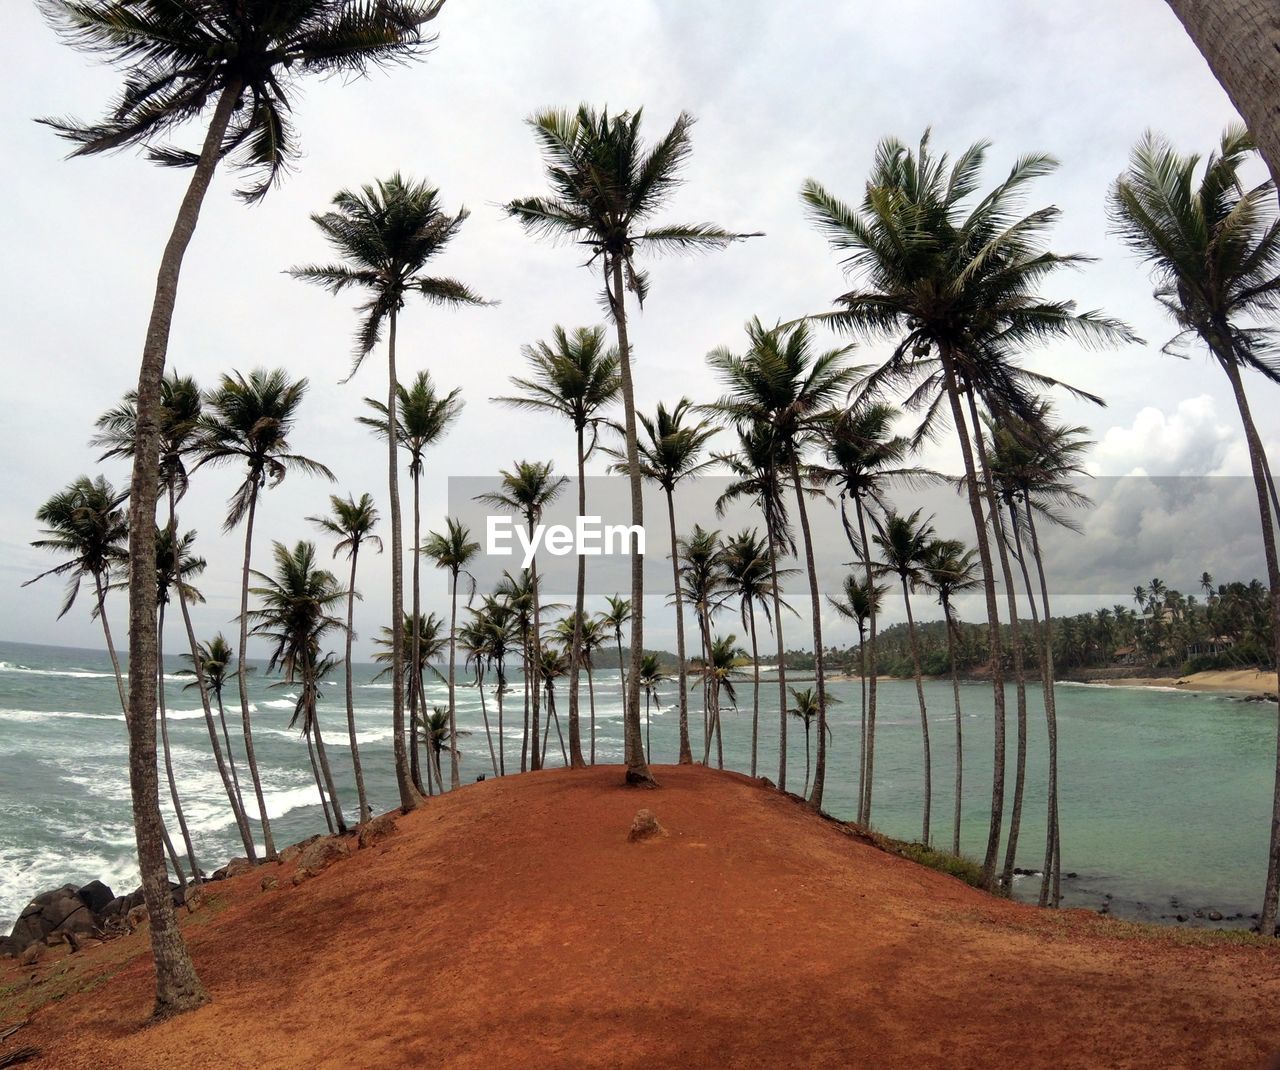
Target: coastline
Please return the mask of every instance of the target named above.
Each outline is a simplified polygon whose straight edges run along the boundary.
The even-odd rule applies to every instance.
[[[1253,669],[1229,670],[1209,670],[1187,675],[1172,674],[1163,676],[1112,676],[1113,669],[1077,672],[1057,679],[1058,683],[1119,687],[1174,690],[1213,693],[1231,693],[1261,698],[1277,695],[1280,683],[1275,672],[1264,672]],[[859,679],[858,674],[828,673],[827,679],[834,682],[856,683]],[[877,679],[882,682],[908,682],[912,678],[881,675]],[[990,680],[989,677],[966,674],[960,678],[967,682]],[[925,679],[946,681],[949,677],[933,676]]]

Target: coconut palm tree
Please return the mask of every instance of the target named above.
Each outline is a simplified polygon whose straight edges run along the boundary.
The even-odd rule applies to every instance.
[[[160,422],[159,455],[160,485],[165,494],[168,510],[166,536],[172,543],[178,540],[177,504],[189,487],[188,463],[199,456],[203,395],[194,379],[174,372],[165,375],[160,384]],[[256,861],[256,849],[232,771],[224,759],[213,717],[207,686],[200,671],[197,641],[183,584],[178,585],[178,601],[186,632],[195,678],[193,684],[198,690],[215,763],[229,800],[246,855],[250,861]],[[133,457],[137,438],[137,392],[128,392],[121,404],[105,412],[96,422],[97,433],[90,444],[104,450],[100,460]],[[159,659],[160,637],[157,626],[157,650]]]
[[[657,654],[646,654],[642,659],[639,672],[640,684],[645,696],[645,746],[647,755],[652,758],[651,737],[651,701],[657,701],[657,687],[669,677],[661,669]]]
[[[927,561],[928,549],[935,537],[931,519],[922,519],[922,510],[918,509],[906,517],[890,509],[883,520],[875,519],[876,533],[872,539],[880,549],[883,558],[876,568],[877,576],[896,576],[900,582],[907,618],[908,632],[922,731],[924,786],[922,844],[930,845],[930,832],[932,777],[928,719],[922,679],[923,675],[919,642],[911,602],[911,592],[925,581],[923,567]]]
[[[401,437],[398,408],[400,386],[396,369],[398,317],[410,296],[418,296],[434,304],[450,306],[483,305],[485,301],[456,279],[425,274],[429,262],[443,251],[459,231],[468,214],[465,208],[450,216],[441,206],[439,190],[427,183],[406,179],[398,173],[356,191],[344,189],[335,195],[331,212],[313,214],[311,218],[342,260],[338,263],[291,268],[293,277],[322,286],[334,295],[353,287],[368,296],[360,307],[351,376],[378,344],[385,327],[387,334],[388,398],[385,411],[392,552],[392,620],[397,626],[403,616],[403,554],[397,452]],[[416,792],[406,751],[404,705],[404,667],[397,648],[393,648],[393,745],[401,810],[407,812],[416,806]]]
[[[1004,180],[978,198],[988,144],[976,143],[954,160],[933,154],[927,132],[914,152],[893,138],[881,141],[860,207],[844,203],[811,178],[800,193],[809,214],[860,286],[836,299],[837,309],[823,317],[836,328],[867,339],[891,338],[897,344],[890,358],[866,379],[866,392],[873,397],[890,388],[907,387],[909,407],[923,408],[922,434],[938,433],[948,411],[962,454],[968,499],[984,581],[994,705],[992,802],[982,876],[988,889],[995,885],[1004,810],[1005,714],[1003,647],[996,593],[996,576],[970,424],[963,405],[978,389],[988,396],[999,390],[1005,407],[1027,414],[1042,390],[1061,383],[1017,365],[1017,357],[1027,348],[1069,337],[1091,345],[1137,341],[1126,325],[1093,312],[1079,313],[1071,302],[1043,299],[1039,287],[1052,275],[1085,262],[1086,258],[1049,251],[1046,236],[1060,213],[1051,206],[1020,216],[1026,186],[1056,168],[1056,161],[1042,153],[1021,157]]]
[[[496,690],[498,719],[497,775],[505,776],[504,696],[507,690],[506,662],[511,646],[521,639],[518,616],[512,606],[497,595],[484,596],[480,610],[471,610],[477,622],[484,630],[485,638],[484,655],[488,664],[494,668],[497,682]]]
[[[965,547],[960,540],[936,539],[926,546],[922,563],[924,581],[936,594],[944,615],[949,666],[952,686],[955,727],[955,775],[952,853],[959,856],[962,812],[963,770],[963,719],[958,678],[955,636],[957,625],[953,604],[954,596],[981,587],[974,550]]]
[[[301,720],[304,733],[314,739],[339,834],[346,831],[345,821],[326,753],[316,707],[322,665],[325,660],[320,651],[321,641],[329,632],[345,628],[333,611],[348,598],[334,574],[317,566],[315,544],[300,540],[292,550],[280,542],[273,543],[274,576],[254,570],[253,575],[262,584],[250,590],[262,603],[248,614],[255,623],[253,633],[270,642],[268,673],[280,669],[286,682],[299,684],[299,696],[294,720]]]
[[[424,679],[429,672],[439,683],[445,683],[445,678],[433,664],[443,656],[448,644],[444,620],[433,613],[420,617],[415,628],[419,637],[419,657],[416,664],[411,660],[411,655],[415,625],[406,614],[402,620],[397,638],[401,647],[401,662],[408,667],[403,677],[406,694],[413,687],[425,693]],[[392,674],[395,654],[391,628],[382,627],[373,642],[379,649],[373,656],[373,661],[382,666],[374,678],[375,682]]]
[[[451,610],[449,634],[448,703],[451,739],[456,738],[456,663],[458,583],[460,575],[467,575],[474,594],[474,580],[466,567],[481,548],[479,543],[471,541],[469,529],[459,521],[446,517],[446,533],[429,532],[421,552],[450,575]],[[451,750],[451,787],[455,789],[460,786],[457,748]]]
[[[716,431],[707,421],[685,422],[693,407],[689,398],[682,398],[670,409],[660,402],[653,417],[636,414],[645,436],[637,444],[641,475],[662,488],[666,498],[670,541],[675,609],[678,671],[679,735],[679,764],[692,763],[692,754],[689,740],[686,653],[681,567],[674,506],[674,492],[676,485],[703,472],[716,463],[714,458],[703,458],[703,450]],[[609,451],[621,459],[614,470],[627,472],[625,452]]]
[[[261,490],[278,485],[292,469],[334,480],[332,472],[325,465],[291,451],[289,438],[308,387],[307,379],[291,380],[286,370],[257,368],[247,376],[237,371],[221,377],[219,386],[206,396],[200,423],[199,459],[196,466],[243,465],[245,476],[230,499],[223,530],[229,532],[243,521],[245,530],[240,595],[240,627],[237,653],[240,671],[237,675],[246,758],[255,794],[267,860],[275,859],[276,853],[253,744],[247,684],[248,604],[253,539],[257,507]]]
[[[737,696],[733,681],[741,675],[739,664],[746,652],[736,645],[736,635],[725,636],[712,636],[708,644],[707,651],[699,666],[707,686],[709,699],[711,728],[717,740],[717,767],[723,770],[724,764],[721,719],[721,697],[726,695],[736,708]]]
[[[398,413],[396,426],[400,445],[408,457],[413,496],[412,606],[410,620],[419,621],[421,614],[420,552],[421,546],[421,489],[425,450],[440,441],[459,417],[464,406],[459,387],[443,395],[438,392],[429,372],[424,370],[417,374],[410,385],[397,384]],[[377,415],[357,417],[359,422],[374,429],[384,440],[388,439],[389,416],[386,404],[373,398],[364,398],[365,402]],[[415,788],[422,790],[419,757],[419,732],[410,735],[410,774]],[[407,690],[411,724],[415,711],[425,708],[425,698],[415,686]],[[411,655],[410,665],[417,661],[416,655]]]
[[[566,477],[554,475],[551,462],[518,461],[512,470],[501,470],[501,490],[476,496],[474,500],[492,507],[509,510],[524,519],[531,540],[545,508],[557,498],[568,481]],[[531,603],[531,624],[528,634],[530,645],[527,677],[530,682],[532,701],[532,751],[531,768],[537,771],[541,766],[539,742],[540,687],[539,674],[543,661],[541,650],[541,613],[536,556],[527,569]]]
[[[441,756],[446,746],[453,752],[457,747],[450,729],[447,709],[440,706],[433,706],[430,713],[420,712],[416,728],[428,753],[429,770],[443,793],[443,782],[441,772]],[[466,731],[460,731],[458,735],[468,735]]]
[[[534,590],[530,573],[522,571],[518,576],[505,571],[495,589],[495,596],[511,614],[513,630],[520,643],[523,702],[523,723],[520,771],[525,772],[528,768],[530,734],[532,686],[534,671],[532,667]]]
[[[330,495],[331,515],[308,517],[309,521],[338,540],[332,552],[334,558],[344,551],[350,563],[350,575],[347,593],[347,610],[344,659],[345,693],[349,741],[358,798],[360,823],[367,822],[371,817],[359,753],[355,720],[352,663],[352,646],[354,638],[354,601],[357,596],[356,583],[358,558],[361,547],[367,544],[381,553],[383,546],[381,538],[373,533],[380,519],[372,498],[365,492],[357,502],[351,494],[345,500],[335,495]]]
[[[472,617],[458,629],[457,640],[465,655],[464,664],[472,669],[476,689],[480,699],[483,722],[494,775],[498,775],[499,767],[487,710],[485,691],[485,672],[491,661],[491,653],[495,635],[493,628],[483,613],[467,607]],[[498,696],[501,702],[501,688]]]
[[[531,368],[531,378],[510,377],[520,394],[492,399],[515,407],[560,415],[572,424],[576,437],[578,516],[586,515],[586,462],[596,446],[602,411],[617,401],[620,386],[618,349],[607,346],[604,327],[578,328],[571,333],[558,325],[553,328],[551,342],[540,341],[521,350]],[[583,655],[581,627],[584,618],[586,555],[578,554],[575,605],[572,621],[576,630],[569,643],[569,748],[572,767],[583,767],[579,715],[579,676]],[[592,441],[586,441],[589,428]]]
[[[677,540],[678,555],[681,561],[678,585],[684,598],[693,606],[700,633],[700,661],[706,665],[712,639],[712,617],[723,606],[727,594],[721,559],[722,550],[718,531],[709,531],[696,524],[688,537]],[[712,716],[710,679],[703,673],[703,693],[704,765],[708,760],[714,738],[716,725]]]
[[[607,607],[600,617],[603,628],[613,633],[617,649],[619,678],[620,697],[625,721],[629,689],[623,651],[622,633],[623,627],[629,625],[631,618],[631,601],[616,594],[605,598]]]
[[[617,333],[627,463],[631,485],[632,526],[643,529],[643,496],[638,454],[637,424],[625,298],[630,291],[642,308],[647,291],[647,274],[634,263],[637,252],[690,252],[722,248],[749,235],[730,232],[712,224],[650,226],[651,218],[666,205],[691,150],[692,117],[682,112],[668,132],[646,151],[639,135],[643,109],[614,115],[582,105],[575,112],[546,110],[528,120],[542,154],[551,194],[511,200],[505,208],[531,235],[572,241],[591,249],[588,266],[598,265],[604,284],[605,303]],[[638,666],[643,653],[643,555],[632,552],[632,585],[631,672],[624,707],[627,783],[652,784],[640,747]]]
[[[817,354],[813,350],[809,325],[803,322],[766,328],[757,317],[747,323],[748,349],[741,357],[722,347],[708,355],[708,361],[720,377],[726,393],[709,408],[740,428],[759,423],[771,427],[794,492],[809,583],[819,729],[810,805],[820,810],[824,791],[826,763],[826,693],[821,618],[821,600],[802,475],[802,458],[819,418],[847,395],[860,371],[844,362],[852,346]]]
[[[790,693],[795,704],[787,712],[798,719],[804,724],[806,745],[806,779],[805,794],[807,795],[808,782],[811,774],[811,734],[814,723],[820,723],[820,704],[813,688],[801,690],[791,688]],[[836,700],[832,697],[827,700],[833,705]],[[823,725],[829,735],[831,727]]]
[[[874,699],[874,683],[876,672],[873,647],[870,663],[868,659],[868,637],[880,608],[885,588],[874,585],[874,580],[860,580],[852,573],[844,578],[842,586],[843,599],[828,597],[828,602],[840,617],[855,623],[859,636],[860,716],[860,743],[858,788],[859,806],[859,824],[867,823],[864,801],[870,793],[867,783],[872,768],[874,720],[874,705],[869,705],[868,666],[870,665],[871,684],[870,693]]]
[[[555,681],[565,676],[567,672],[567,658],[564,651],[545,641],[540,646],[541,661],[539,666],[538,675],[546,692],[547,712],[546,730],[543,737],[540,759],[541,766],[545,766],[551,726],[555,725],[565,767],[569,766],[568,755],[558,717],[555,699]]]
[[[1181,354],[1189,345],[1201,345],[1220,367],[1230,383],[1244,430],[1257,497],[1269,585],[1273,598],[1273,633],[1280,665],[1280,571],[1275,538],[1276,511],[1271,470],[1249,403],[1242,371],[1256,371],[1272,383],[1280,382],[1277,333],[1270,321],[1280,307],[1280,225],[1277,219],[1273,181],[1246,188],[1241,171],[1256,148],[1244,128],[1231,127],[1224,133],[1219,146],[1202,164],[1199,155],[1180,155],[1167,139],[1148,133],[1134,150],[1128,171],[1117,180],[1109,199],[1113,224],[1121,239],[1148,263],[1156,284],[1155,297],[1170,314],[1180,331],[1165,350]],[[1270,934],[1275,926],[1280,885],[1280,749],[1278,745],[1268,869],[1259,931]]]
[[[221,160],[250,174],[240,197],[251,202],[260,200],[300,154],[290,108],[304,75],[356,75],[422,54],[432,41],[422,28],[438,15],[444,0],[381,0],[377,5],[334,0],[276,3],[212,0],[196,5],[156,0],[50,0],[41,8],[54,27],[73,47],[98,54],[122,72],[123,83],[102,120],[87,124],[68,119],[42,120],[75,145],[78,156],[138,146],[156,163],[193,169],[160,264],[140,366],[138,385],[138,446],[133,464],[129,529],[137,579],[130,596],[131,713],[141,730],[129,738],[139,849],[157,979],[155,1012],[158,1017],[193,1009],[207,1000],[174,920],[161,853],[158,784],[153,763],[154,729],[149,729],[155,704],[154,512],[158,490],[156,466],[160,390],[182,264],[216,167]],[[171,134],[207,113],[212,106],[199,154],[163,143]]]
[[[192,670],[180,670],[179,675],[189,675],[195,678],[184,686],[184,690],[204,687],[216,703],[226,757],[226,764],[230,776],[235,809],[244,815],[244,804],[225,714],[224,693],[226,683],[236,676],[234,651],[223,635],[219,633],[211,639],[198,644],[194,654],[184,654],[183,659],[192,663]],[[253,842],[250,835],[248,845]]]

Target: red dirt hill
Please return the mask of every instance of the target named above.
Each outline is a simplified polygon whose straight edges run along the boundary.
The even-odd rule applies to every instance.
[[[1280,950],[1196,934],[1149,930],[1074,911],[1056,915],[990,897],[946,876],[880,851],[775,791],[740,776],[686,767],[658,769],[659,792],[625,789],[618,768],[546,772],[469,786],[401,819],[395,834],[295,887],[290,864],[210,885],[208,903],[183,923],[212,1004],[170,1022],[150,1027],[151,977],[145,931],[35,968],[0,967],[0,1028],[55,990],[69,994],[42,1007],[0,1050],[30,1044],[44,1053],[28,1066],[61,1070],[369,1068],[526,1066],[1257,1067],[1280,1046]],[[649,807],[669,834],[643,842],[627,842],[633,816]],[[278,890],[259,890],[268,871],[281,877]]]

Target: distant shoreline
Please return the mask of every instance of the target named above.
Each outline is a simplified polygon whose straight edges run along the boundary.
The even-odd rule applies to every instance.
[[[1185,675],[1172,674],[1165,676],[1113,676],[1106,670],[1074,673],[1066,677],[1059,678],[1058,683],[1071,683],[1124,688],[1149,688],[1209,693],[1233,693],[1260,697],[1277,695],[1279,685],[1276,672],[1263,672],[1252,669],[1235,670],[1211,670]],[[828,673],[827,680],[834,682],[856,683],[860,680],[858,674]],[[961,675],[964,682],[989,681],[987,676]],[[879,680],[907,682],[912,678],[880,675]],[[950,678],[942,676],[934,676],[925,678],[941,682]]]

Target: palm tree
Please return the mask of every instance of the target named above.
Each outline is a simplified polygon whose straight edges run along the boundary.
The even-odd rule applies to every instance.
[[[707,422],[685,423],[693,403],[687,398],[682,398],[670,410],[660,402],[653,418],[642,413],[637,415],[646,437],[637,444],[641,475],[662,487],[666,498],[670,541],[675,609],[678,673],[679,731],[679,764],[692,763],[688,723],[687,678],[680,557],[674,509],[674,490],[677,484],[702,472],[717,462],[713,459],[703,459],[702,452],[716,431]],[[627,471],[625,459],[614,467],[620,471]]]
[[[641,661],[639,672],[639,681],[645,696],[645,743],[646,753],[652,758],[651,742],[651,701],[655,700],[658,685],[668,678],[661,668],[656,654],[645,654]]]
[[[359,804],[359,819],[362,824],[371,818],[359,753],[355,720],[352,663],[352,647],[354,636],[354,601],[357,596],[356,585],[358,556],[361,546],[367,544],[382,552],[383,546],[381,538],[373,532],[380,519],[372,498],[365,492],[357,502],[351,494],[345,499],[330,495],[331,515],[308,517],[309,521],[338,540],[333,550],[333,558],[345,551],[350,564],[350,576],[347,594],[347,612],[344,655],[345,693],[349,741]]]
[[[817,426],[826,464],[816,469],[824,479],[839,489],[842,526],[852,551],[861,558],[864,574],[863,591],[870,591],[875,587],[867,518],[871,510],[885,511],[884,494],[888,481],[899,480],[916,481],[924,472],[906,464],[912,446],[908,438],[894,433],[892,424],[899,411],[893,406],[870,401],[833,412]],[[864,757],[860,763],[858,823],[870,824],[873,792],[878,679],[876,651],[878,596],[867,601],[868,650],[861,652],[863,702],[866,716],[860,749]],[[857,526],[856,534],[848,518],[847,501],[851,498],[854,503]],[[869,681],[865,670],[868,663],[872,667]],[[851,581],[846,578],[846,594]]]
[[[699,627],[701,652],[700,660],[705,666],[712,639],[712,617],[723,605],[726,593],[721,561],[722,551],[718,531],[709,531],[696,524],[693,530],[687,538],[677,540],[678,554],[681,560],[678,588],[694,608]],[[703,690],[704,765],[708,760],[716,726],[712,715],[709,677],[703,674]]]
[[[883,521],[875,520],[877,532],[872,538],[883,554],[883,560],[876,570],[878,576],[897,576],[901,585],[907,617],[908,633],[921,722],[923,755],[924,787],[922,844],[930,845],[931,793],[932,789],[931,754],[927,713],[922,680],[923,674],[918,636],[911,604],[911,592],[925,580],[922,567],[927,561],[928,548],[935,538],[931,521],[921,519],[922,510],[918,509],[906,517],[890,509]]]
[[[602,626],[613,633],[617,648],[620,696],[625,721],[627,714],[629,689],[623,652],[622,629],[631,622],[631,601],[616,594],[606,597],[607,608],[601,615]]]
[[[485,631],[484,657],[495,670],[497,681],[496,690],[498,713],[497,775],[505,776],[504,698],[507,688],[506,661],[511,644],[520,638],[518,614],[511,604],[496,595],[484,596],[481,609],[471,611]]]
[[[241,583],[239,644],[237,653],[240,671],[237,675],[246,757],[255,793],[267,860],[277,857],[253,745],[247,684],[248,605],[254,525],[260,492],[281,482],[291,468],[333,480],[332,472],[319,462],[292,452],[288,439],[309,384],[305,378],[293,381],[283,369],[268,370],[257,368],[246,377],[240,371],[222,376],[219,387],[205,397],[205,410],[200,420],[200,458],[195,467],[206,465],[243,464],[245,477],[231,497],[223,531],[230,532],[244,520],[245,530]]]
[[[585,464],[596,445],[601,411],[616,401],[620,387],[618,350],[607,346],[603,327],[577,328],[571,334],[558,324],[553,330],[551,343],[541,341],[523,348],[523,353],[532,370],[532,378],[511,377],[512,384],[523,393],[492,399],[515,407],[558,414],[570,421],[576,433],[578,500],[578,515],[586,515],[586,487]],[[574,622],[575,631],[569,643],[569,748],[572,767],[584,767],[579,726],[579,673],[583,656],[581,626],[584,616],[586,556],[578,554]],[[592,431],[590,445],[585,441],[588,428]]]
[[[772,429],[779,454],[791,481],[795,495],[809,584],[819,729],[810,805],[820,810],[824,791],[826,760],[826,693],[821,618],[821,600],[801,470],[802,456],[819,418],[848,393],[859,371],[844,363],[851,346],[816,354],[812,351],[810,328],[805,322],[766,328],[757,317],[747,324],[748,350],[741,358],[722,348],[708,355],[709,364],[718,372],[727,391],[710,409],[741,428],[761,423]]]
[[[165,533],[170,542],[177,542],[177,504],[189,487],[188,461],[199,454],[203,396],[195,380],[173,371],[161,380],[159,458],[160,482],[167,500],[168,518]],[[195,679],[192,685],[198,689],[215,763],[229,800],[246,855],[250,861],[256,861],[256,849],[232,771],[224,760],[212,714],[212,707],[197,655],[198,645],[183,584],[178,585],[178,601],[186,632]],[[120,405],[106,411],[96,422],[97,432],[90,444],[104,450],[100,460],[133,457],[137,438],[137,392],[129,392]],[[157,656],[159,660],[160,636],[157,624]]]
[[[963,773],[963,728],[955,642],[957,627],[953,604],[954,596],[981,587],[981,578],[978,574],[974,550],[967,549],[960,540],[936,539],[926,546],[923,561],[925,583],[933,589],[943,610],[947,641],[948,661],[952,683],[955,727],[955,775],[952,853],[959,856],[962,812]]]
[[[421,54],[432,42],[422,28],[440,12],[444,0],[383,0],[375,5],[353,5],[343,0],[282,4],[219,0],[193,5],[157,0],[136,0],[124,6],[114,0],[50,0],[41,8],[59,33],[74,47],[101,55],[122,71],[123,85],[100,122],[84,124],[68,119],[42,120],[75,145],[74,155],[87,155],[141,145],[154,162],[193,169],[161,261],[141,360],[138,384],[138,442],[133,466],[129,526],[135,581],[130,592],[130,714],[141,730],[130,736],[130,765],[140,859],[157,979],[155,1016],[162,1017],[197,1007],[207,1000],[176,925],[164,872],[156,770],[149,757],[154,749],[155,666],[154,542],[160,391],[182,263],[217,164],[222,160],[253,175],[239,195],[249,202],[259,201],[297,158],[300,149],[289,117],[297,83],[304,75],[359,74]],[[213,105],[199,155],[161,142]]]
[[[505,208],[531,235],[568,240],[590,248],[589,266],[599,261],[607,308],[617,332],[627,463],[631,486],[632,526],[643,529],[643,500],[625,296],[629,290],[641,307],[647,292],[647,273],[635,265],[637,251],[687,252],[721,248],[750,235],[733,233],[711,224],[648,226],[648,222],[666,203],[679,180],[679,172],[690,154],[692,117],[682,113],[664,136],[647,151],[639,140],[642,109],[613,116],[582,105],[575,112],[546,110],[528,120],[543,156],[551,194],[510,201]],[[632,546],[632,586],[631,673],[624,708],[627,783],[652,785],[640,746],[638,666],[643,653],[643,556]]]
[[[814,222],[863,285],[837,298],[837,309],[823,317],[835,327],[867,339],[892,338],[897,344],[891,357],[867,378],[866,389],[873,396],[893,385],[910,387],[909,405],[925,409],[921,434],[936,433],[947,408],[960,446],[967,494],[984,581],[994,705],[992,804],[982,873],[986,888],[995,884],[1004,808],[1005,714],[1003,649],[996,593],[996,579],[973,444],[962,402],[978,390],[1001,393],[1007,407],[1027,414],[1039,390],[1061,383],[1018,366],[1015,359],[1025,348],[1071,337],[1090,344],[1136,341],[1125,325],[1092,312],[1079,313],[1071,301],[1046,301],[1038,292],[1044,280],[1060,270],[1080,265],[1086,258],[1052,253],[1045,237],[1060,213],[1053,206],[1020,216],[1022,192],[1030,182],[1053,171],[1057,161],[1038,153],[1020,158],[1004,181],[976,200],[988,144],[976,143],[954,160],[932,154],[927,132],[914,152],[893,138],[881,141],[860,208],[849,207],[812,179],[805,182],[801,196]]]
[[[532,680],[534,673],[532,666],[534,589],[531,574],[524,571],[517,576],[505,571],[495,590],[495,597],[510,612],[512,628],[520,642],[523,703],[523,723],[520,770],[523,774],[528,768]]]
[[[398,635],[400,663],[407,668],[403,675],[404,700],[406,705],[410,705],[410,695],[415,692],[425,697],[425,676],[429,671],[437,681],[444,683],[445,678],[432,664],[442,656],[447,647],[448,638],[444,633],[444,621],[432,613],[420,617],[415,623],[407,613],[403,617]],[[393,673],[396,652],[390,628],[382,627],[374,644],[382,649],[372,657],[374,662],[384,667],[375,675],[375,681]],[[417,644],[418,656],[416,661],[413,657],[415,633],[418,638]],[[428,794],[432,793],[430,775],[426,786]]]
[[[731,634],[726,636],[711,636],[701,666],[701,670],[708,689],[711,725],[718,742],[717,761],[718,768],[723,769],[724,765],[721,720],[721,695],[727,695],[736,708],[737,697],[733,682],[740,674],[739,663],[746,653],[736,645],[736,636]]]
[[[428,751],[429,771],[433,771],[436,782],[443,788],[441,770],[441,754],[447,744],[451,751],[456,751],[456,744],[449,726],[448,710],[443,707],[434,706],[429,714],[424,711],[420,712],[416,727]],[[465,731],[458,735],[467,735]]]
[[[464,209],[451,216],[441,208],[439,190],[426,183],[407,180],[397,173],[357,191],[341,190],[333,199],[334,210],[311,217],[344,262],[291,268],[293,277],[320,285],[335,295],[353,286],[369,296],[359,308],[352,376],[378,343],[385,325],[387,332],[388,399],[385,410],[392,550],[392,622],[398,625],[403,616],[403,546],[397,458],[400,435],[398,409],[399,389],[396,365],[398,315],[412,294],[434,303],[455,306],[487,303],[456,279],[426,275],[423,270],[455,237],[469,213]],[[397,648],[393,648],[393,744],[401,811],[408,812],[418,804],[405,745],[403,665]]]
[[[860,744],[858,789],[859,803],[859,824],[867,824],[865,801],[870,794],[869,784],[874,750],[874,702],[869,706],[868,667],[870,663],[871,682],[870,695],[874,700],[876,670],[873,646],[869,663],[868,658],[868,631],[874,636],[874,624],[881,605],[884,588],[874,585],[874,579],[860,580],[850,573],[844,579],[842,587],[843,599],[828,598],[829,603],[839,616],[856,624],[859,636],[860,718]]]
[[[295,720],[301,720],[304,734],[314,738],[339,834],[346,831],[345,821],[327,757],[316,707],[322,666],[321,641],[328,632],[345,627],[332,611],[348,598],[333,573],[316,567],[316,545],[300,540],[292,550],[278,542],[273,543],[274,576],[254,570],[253,575],[263,584],[250,590],[262,603],[248,614],[256,623],[253,632],[271,642],[268,672],[281,669],[285,682],[300,684]]]
[[[589,701],[590,764],[595,765],[596,743],[596,709],[594,685],[595,652],[604,645],[608,638],[607,626],[603,618],[596,616],[586,616],[581,623],[582,660],[587,674]]]
[[[790,715],[798,718],[804,725],[806,741],[806,777],[805,794],[807,795],[808,782],[811,774],[811,732],[815,723],[822,723],[820,716],[820,704],[813,688],[801,690],[791,688],[790,693],[795,704],[787,711]],[[837,701],[833,697],[826,700],[833,704]],[[830,733],[830,727],[824,725],[826,732]]]
[[[547,720],[540,758],[540,764],[545,767],[551,724],[555,725],[565,767],[569,766],[568,754],[558,718],[555,700],[555,681],[567,674],[567,659],[564,652],[548,642],[540,645],[540,660],[538,675],[546,692],[547,706]]]
[[[446,533],[429,532],[421,552],[435,563],[436,567],[446,570],[450,576],[451,610],[449,634],[448,704],[450,739],[456,738],[456,664],[458,579],[464,573],[471,579],[472,590],[474,594],[474,581],[466,567],[481,548],[479,544],[470,540],[470,530],[458,520],[446,517]],[[460,785],[457,752],[455,747],[451,752],[451,787],[455,789]]]
[[[1165,138],[1149,133],[1134,150],[1128,171],[1117,180],[1110,196],[1114,229],[1150,266],[1156,284],[1155,297],[1172,316],[1180,332],[1165,349],[1176,354],[1192,343],[1202,345],[1219,365],[1229,381],[1243,425],[1257,497],[1272,606],[1275,651],[1280,665],[1280,574],[1275,535],[1278,509],[1271,497],[1272,474],[1244,386],[1242,370],[1254,370],[1273,383],[1280,382],[1276,330],[1268,323],[1280,307],[1280,221],[1276,217],[1274,182],[1246,188],[1240,173],[1256,146],[1243,127],[1231,127],[1224,133],[1219,148],[1201,166],[1198,155],[1181,156]],[[1280,895],[1280,748],[1278,744],[1268,869],[1259,931],[1273,932]]]
[[[396,426],[400,445],[408,456],[413,495],[412,607],[410,619],[417,622],[421,615],[420,552],[421,546],[421,489],[425,450],[440,441],[459,417],[464,406],[459,387],[443,395],[439,394],[429,372],[419,371],[409,387],[397,383],[398,418]],[[357,417],[359,422],[374,429],[384,440],[388,439],[389,418],[386,404],[373,398],[365,398],[365,403],[378,415]],[[410,775],[416,790],[422,790],[419,762],[419,733],[413,732],[410,738]],[[419,708],[425,709],[425,698],[416,687],[409,687],[408,696],[411,724]],[[411,655],[410,665],[417,661],[417,655]]]
[[[512,471],[501,470],[501,490],[476,496],[475,500],[483,504],[512,511],[524,519],[531,539],[545,507],[557,498],[568,481],[566,477],[554,476],[551,462],[518,461]],[[527,570],[531,599],[531,626],[528,633],[530,644],[527,678],[530,682],[532,698],[532,770],[541,768],[539,742],[540,684],[539,675],[543,661],[541,650],[541,615],[537,563],[535,556]]]
[[[498,775],[499,767],[488,716],[484,685],[486,668],[490,662],[493,644],[498,637],[489,621],[484,614],[468,607],[473,617],[458,629],[457,641],[465,653],[464,663],[472,669],[476,688],[480,699],[483,720],[494,776]],[[498,697],[501,703],[501,684]]]
[[[244,814],[244,804],[225,714],[224,691],[227,682],[236,675],[234,651],[223,635],[219,633],[210,640],[198,644],[194,654],[184,654],[182,658],[192,663],[192,669],[180,671],[179,675],[192,675],[194,679],[184,686],[184,690],[203,687],[211,694],[216,702],[233,794],[233,808]],[[247,839],[246,849],[253,842],[250,835]]]

